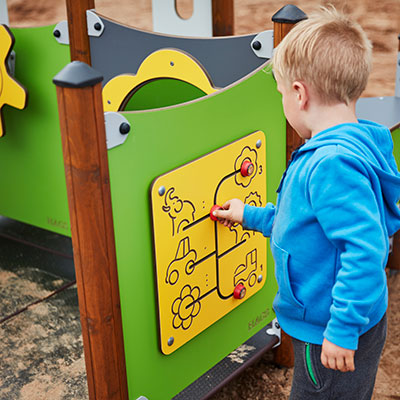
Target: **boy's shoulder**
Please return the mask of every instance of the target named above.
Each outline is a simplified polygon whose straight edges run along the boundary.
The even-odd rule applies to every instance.
[[[316,148],[312,151],[308,152],[307,161],[307,167],[305,172],[306,182],[312,177],[319,179],[323,183],[333,179],[339,181],[342,175],[357,174],[368,175],[368,168],[366,160],[361,157],[356,152],[340,143],[332,143]]]

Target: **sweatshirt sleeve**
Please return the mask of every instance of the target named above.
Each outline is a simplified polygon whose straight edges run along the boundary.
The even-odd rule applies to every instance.
[[[251,206],[246,204],[244,209],[243,220],[243,228],[260,232],[266,237],[270,237],[272,229],[273,222],[275,215],[275,206],[271,203],[267,203],[266,207],[259,207]]]
[[[357,349],[359,336],[363,326],[369,323],[370,313],[378,299],[386,295],[386,279],[384,269],[388,248],[387,239],[380,209],[378,193],[380,186],[374,175],[362,161],[349,155],[337,153],[326,157],[313,168],[309,176],[309,195],[312,208],[325,234],[337,249],[338,259],[336,278],[332,291],[332,304],[330,310],[330,319],[323,334],[326,339],[339,346],[349,349]]]

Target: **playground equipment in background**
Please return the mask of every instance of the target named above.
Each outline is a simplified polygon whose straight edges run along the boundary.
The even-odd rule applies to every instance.
[[[109,107],[105,115],[116,252],[129,397],[133,399],[202,398],[214,390],[200,379],[201,385],[191,384],[220,361],[230,376],[234,368],[222,358],[247,340],[253,347],[249,352],[249,359],[266,343],[265,326],[273,321],[272,301],[276,288],[270,251],[265,255],[263,238],[241,238],[232,248],[244,240],[243,251],[228,271],[219,270],[217,247],[213,248],[210,257],[190,235],[205,228],[210,248],[223,233],[213,230],[217,224],[208,218],[189,230],[185,220],[170,212],[173,201],[184,203],[189,211],[186,220],[201,218],[195,211],[222,201],[215,198],[216,182],[228,175],[232,167],[231,155],[227,150],[256,131],[263,131],[260,148],[251,141],[250,149],[257,149],[264,185],[258,182],[257,188],[238,196],[256,202],[274,201],[281,174],[286,164],[285,121],[278,92],[266,62],[273,49],[271,31],[245,36],[207,39],[182,38],[145,32],[118,24],[98,15],[89,7],[79,14],[89,35],[92,65],[104,76],[104,106]],[[15,75],[28,89],[31,101],[24,112],[8,109],[4,120],[10,133],[0,142],[0,166],[9,172],[0,185],[0,214],[69,236],[67,198],[54,90],[51,79],[68,61],[68,47],[61,44],[71,42],[71,47],[76,47],[76,33],[67,31],[65,22],[52,27],[15,29],[17,59]],[[93,128],[92,108],[98,112],[96,121],[102,121],[103,111],[83,101],[68,102],[74,90],[95,90],[101,79],[100,75],[71,63],[55,80],[65,112],[74,110],[63,129],[81,129],[82,154],[102,145],[101,139],[87,129]],[[90,334],[86,315],[101,330],[110,331],[110,307],[98,318],[92,314],[96,305],[92,297],[86,310],[84,291],[78,283],[85,348],[94,371],[101,358],[89,358],[97,351],[86,343]],[[208,286],[218,288],[219,278],[223,286],[221,292],[231,306],[226,307],[221,298],[214,305],[214,314],[197,326]],[[65,155],[67,175],[81,171],[80,178],[87,176],[91,179],[81,185],[96,188],[107,184],[108,178],[102,179],[104,171],[87,165],[79,171]],[[85,282],[86,287],[104,287],[97,266],[90,259],[85,272],[75,263],[83,281],[90,270],[92,275]],[[100,366],[111,374],[108,382],[99,383],[89,376],[89,392],[96,385],[114,385],[115,393],[122,391],[115,379],[115,364]],[[189,170],[197,177],[193,182],[176,184],[175,177]],[[112,297],[116,309],[115,291],[111,296],[106,289],[95,300],[104,305]],[[196,275],[200,259],[211,264],[204,276]],[[273,323],[269,340],[270,345],[277,343],[278,331]],[[86,203],[86,214],[97,207],[94,196]],[[158,235],[160,222],[173,231]],[[98,247],[86,244],[82,257]],[[241,191],[240,185],[234,185],[228,197]],[[83,6],[68,0],[69,10]],[[197,186],[204,187],[200,196],[194,193]],[[77,241],[74,248],[79,256],[81,243]],[[203,168],[217,154],[225,154]],[[71,140],[70,152],[79,150]],[[275,25],[288,21],[275,18]],[[292,22],[305,17],[300,12]],[[214,379],[214,389],[222,382]],[[91,102],[95,95],[84,98]],[[165,194],[158,192],[164,185]],[[104,231],[110,233],[105,222]],[[86,116],[79,107],[88,111]]]
[[[361,98],[356,105],[356,112],[358,117],[361,118],[371,120],[382,124],[389,128],[392,134],[394,146],[393,152],[397,162],[398,166],[400,166],[400,35],[398,36],[399,42],[398,53],[396,63],[396,73],[395,96],[385,97]],[[400,231],[394,235],[392,243],[392,250],[389,256],[388,267],[393,270],[400,270]]]
[[[3,122],[2,109],[5,104],[9,105],[18,109],[23,109],[26,107],[27,99],[27,93],[24,87],[12,78],[8,62],[11,62],[11,53],[15,40],[10,30],[4,25],[0,25],[0,138],[5,134],[5,128]]]
[[[154,32],[174,35],[196,37],[213,37],[212,14],[212,0],[193,0],[193,14],[187,19],[181,18],[176,9],[176,0],[152,0],[152,6],[153,28]]]
[[[236,263],[226,270],[221,260],[218,269],[217,256],[210,256],[208,279],[193,292],[194,285],[180,280],[174,284],[176,294],[171,304],[171,296],[157,297],[149,187],[154,179],[211,152],[223,152],[226,146],[258,130],[265,132],[258,152],[258,196],[249,199],[273,202],[277,185],[285,165],[285,122],[276,85],[265,64],[266,58],[256,55],[272,36],[246,35],[241,38],[185,39],[142,32],[132,28],[127,28],[96,15],[93,10],[86,14],[93,29],[89,29],[93,65],[106,76],[104,95],[121,78],[134,80],[120,92],[114,88],[105,102],[117,107],[106,112],[107,140],[112,142],[108,155],[129,398],[185,398],[180,392],[220,361],[231,351],[249,339],[253,345],[248,353],[248,360],[267,347],[277,343],[279,330],[273,327],[271,335],[266,335],[265,328],[273,319],[272,300],[277,289],[272,270],[271,254],[266,255],[265,239],[259,235],[235,247],[232,251],[218,254],[222,261],[225,257],[234,256]],[[53,84],[50,79],[67,63],[68,46],[58,43],[57,38],[65,39],[64,24],[40,28],[13,29],[17,61],[14,76],[27,87],[31,100],[25,111],[7,110],[5,121],[9,133],[0,144],[1,164],[9,173],[3,180],[0,190],[4,200],[0,206],[0,214],[69,236],[67,200]],[[200,261],[201,249],[191,235],[201,226],[209,228],[211,236],[215,225],[209,218],[187,232],[190,238],[180,237],[172,253],[165,256],[164,272],[161,276],[165,282],[169,265],[170,273],[184,257],[192,257],[195,251]],[[205,183],[204,201],[211,205],[216,187],[208,187],[207,182],[220,179],[219,172],[232,169],[231,155],[218,158],[218,162],[210,162],[207,173],[202,177],[202,167],[197,173]],[[162,354],[158,334],[163,321],[157,321],[158,310],[172,309],[167,319],[177,346],[169,356]],[[217,274],[225,300],[216,303],[215,315],[197,325],[199,318],[205,318],[207,285],[216,284]],[[193,286],[189,296],[199,295],[203,311],[199,310],[196,302],[188,319],[182,305],[188,298],[185,287],[189,284]],[[182,267],[187,268],[191,279],[205,271],[189,262]],[[86,344],[87,318],[82,318],[82,330]],[[116,113],[114,111],[124,107],[143,111]],[[85,114],[85,122],[79,128],[84,132],[91,119]],[[87,143],[82,147],[89,153],[95,142]],[[193,330],[185,329],[188,320],[194,319]],[[115,144],[112,138],[121,134],[125,139]],[[68,76],[71,86],[81,76]],[[79,114],[78,102],[74,103],[74,118]],[[225,377],[229,376],[236,368],[233,363]],[[92,201],[85,210],[98,208]],[[92,313],[81,306],[82,316]],[[90,284],[85,284],[86,290],[98,278],[93,276]],[[171,222],[171,217],[163,211],[161,215]],[[153,377],[158,376],[158,385],[154,385]],[[211,391],[205,384],[202,391]],[[135,74],[125,78],[117,75]],[[101,36],[94,26],[100,26]],[[92,267],[85,264],[85,272]],[[215,387],[222,383],[216,379]]]

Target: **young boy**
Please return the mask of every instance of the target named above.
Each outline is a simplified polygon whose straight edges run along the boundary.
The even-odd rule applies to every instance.
[[[291,398],[304,400],[317,399],[363,400],[371,398],[379,361],[386,335],[386,311],[388,299],[385,269],[389,248],[388,238],[400,228],[400,213],[396,204],[400,196],[400,176],[392,154],[393,146],[389,130],[378,124],[356,119],[355,102],[365,88],[371,67],[371,45],[361,27],[352,20],[331,8],[323,10],[296,25],[275,50],[272,63],[286,118],[306,143],[294,152],[290,163],[279,184],[277,206],[268,203],[264,209],[246,205],[238,199],[230,200],[215,215],[226,227],[239,222],[244,228],[259,231],[270,238],[279,289],[274,302],[274,310],[283,329],[293,338],[295,361]]]

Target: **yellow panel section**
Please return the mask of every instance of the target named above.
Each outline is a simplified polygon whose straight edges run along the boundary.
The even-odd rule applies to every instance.
[[[229,229],[210,218],[210,210],[214,204],[222,205],[231,198],[238,198],[248,204],[262,206],[266,205],[265,136],[263,132],[258,131],[155,179],[151,191],[156,272],[158,297],[161,349],[164,354],[170,354],[257,292],[266,282],[266,239],[259,233],[243,230],[241,226],[237,225]],[[244,161],[249,161],[255,166],[250,176],[242,176],[241,167]],[[241,283],[247,291],[243,299],[238,299],[233,296],[235,287]]]
[[[103,96],[104,111],[116,111],[120,110],[123,104],[131,92],[140,87],[147,82],[156,79],[177,79],[191,84],[197,87],[207,94],[211,94],[217,90],[212,85],[210,79],[205,71],[200,64],[187,54],[180,51],[168,49],[163,49],[150,54],[141,64],[136,75],[130,74],[124,74],[117,76],[109,81],[104,87],[102,92]]]
[[[15,81],[13,77],[9,75],[7,65],[7,58],[14,44],[14,38],[10,30],[4,25],[0,25],[0,112],[5,103],[16,108],[21,109],[25,108],[27,100],[27,92],[25,88],[16,81]],[[1,116],[0,125],[0,137],[4,135],[3,122]]]

